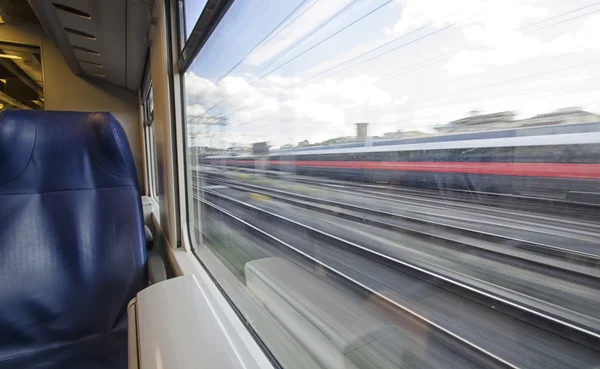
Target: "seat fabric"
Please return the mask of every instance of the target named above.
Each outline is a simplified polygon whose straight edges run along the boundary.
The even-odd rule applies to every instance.
[[[0,368],[127,368],[126,305],[146,283],[146,256],[141,202],[135,167],[129,145],[122,127],[111,114],[51,111],[5,111],[0,116]]]

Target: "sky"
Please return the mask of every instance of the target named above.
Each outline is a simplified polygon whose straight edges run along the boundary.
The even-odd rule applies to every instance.
[[[524,118],[566,107],[577,106],[596,113],[600,112],[600,26],[600,2],[571,0],[346,0],[239,0],[233,4],[184,76],[189,145],[197,146],[227,147],[265,141],[276,147],[306,140],[312,143],[336,137],[354,135],[356,122],[369,122],[369,135],[381,135],[386,132],[417,130],[434,133],[434,127],[465,116],[473,110],[489,113],[509,110]]]

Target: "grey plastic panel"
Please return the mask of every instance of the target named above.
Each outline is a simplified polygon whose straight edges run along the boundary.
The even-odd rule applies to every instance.
[[[239,338],[227,334],[229,322],[225,321],[219,312],[219,307],[212,300],[210,291],[192,275],[174,278],[151,286],[138,293],[137,300],[132,306],[136,306],[137,340],[139,359],[139,368],[144,369],[175,368],[182,369],[211,368],[252,369],[260,367],[256,363],[248,360],[242,361],[242,357],[249,357],[242,352],[247,349],[239,340]],[[128,320],[132,320],[131,309]],[[130,352],[130,357],[136,353]]]

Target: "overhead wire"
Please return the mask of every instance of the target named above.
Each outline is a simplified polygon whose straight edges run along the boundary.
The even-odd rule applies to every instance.
[[[328,20],[322,23],[287,47],[275,57],[270,61],[263,66],[257,73],[259,75],[266,69],[282,58],[285,55],[296,47],[301,44],[310,37],[327,25],[331,21],[335,19],[360,0],[352,0],[352,1],[332,15]]]
[[[478,76],[476,75],[468,75],[470,76],[459,77],[446,80],[436,82],[436,87],[444,84],[451,83],[471,78]],[[588,48],[583,50],[571,51],[567,52],[550,56],[547,58],[557,58],[582,52],[592,50],[592,48]],[[368,83],[377,83],[390,78],[389,74],[374,80],[368,81]],[[419,67],[408,70],[404,73],[395,73],[394,71],[395,76],[408,73],[423,67]],[[496,72],[500,70],[509,68],[514,66],[510,65],[506,65],[505,67],[499,68],[495,70]],[[434,62],[424,66],[432,65],[438,63],[439,61]]]
[[[551,20],[562,17],[562,16],[570,14],[590,7],[600,4],[600,1],[581,7],[556,15],[549,18],[542,19],[542,20],[531,23],[525,26],[519,28],[520,30],[531,27],[538,24],[544,23]]]
[[[544,20],[531,23],[522,27],[518,28],[518,30],[526,28],[568,15],[587,8],[600,4],[600,2],[596,2],[582,7],[565,12]],[[594,11],[579,15],[531,30],[526,32],[527,33],[535,32],[547,28],[575,19],[598,12],[599,10]],[[415,67],[424,62],[431,61],[452,53],[456,53],[457,51],[464,50],[462,47],[449,52],[430,58],[407,67],[403,67],[401,70],[413,71]],[[233,127],[237,127],[265,119],[278,114],[278,112],[255,118],[238,124]],[[493,85],[502,84],[533,77],[534,76],[525,76],[505,81],[499,82]],[[559,70],[564,70],[574,68],[578,68],[586,65],[598,63],[599,62],[593,62],[591,63],[587,63],[565,68],[560,68]],[[493,45],[493,43],[482,45],[470,51],[473,51]],[[382,77],[390,78],[393,77],[393,74],[399,71],[399,70]],[[550,71],[535,74],[535,76],[552,72],[558,70]],[[381,78],[371,83],[376,83],[386,78]],[[237,112],[248,107],[245,106],[235,111]],[[440,61],[438,61],[425,65],[426,66],[432,65]],[[286,90],[288,88],[294,87],[294,85],[286,86]],[[365,55],[371,51],[368,51],[360,56]],[[363,62],[369,61],[375,58],[371,58]],[[356,61],[356,56],[351,59]],[[378,57],[386,54],[381,54],[375,57]],[[351,60],[348,60],[344,62],[344,64]],[[317,76],[313,76],[308,78],[313,78]],[[440,31],[444,28],[437,30]],[[359,64],[357,64],[352,66],[353,67]],[[453,96],[456,93],[452,93]]]
[[[423,29],[436,22],[432,22],[428,24],[410,32],[402,35],[384,44],[372,49],[365,52],[358,56],[344,62],[333,67],[332,69],[336,67],[346,63],[359,57],[367,54],[378,49],[394,42],[411,34]],[[285,87],[287,89],[297,87],[305,82],[305,80],[298,83],[290,85]],[[248,104],[236,110],[235,113],[248,107]],[[317,76],[313,76],[308,79],[316,77]],[[453,13],[445,17],[445,18],[453,14]],[[270,94],[266,97],[271,96]],[[484,1],[486,0],[481,0]],[[320,72],[323,73],[325,72]]]
[[[327,70],[330,70],[367,54],[383,47],[401,39],[409,35],[425,28],[460,11],[464,10],[466,8],[463,8],[458,11],[449,14],[442,18],[435,21],[431,22],[424,26],[395,38],[392,40],[384,44],[369,50],[359,55],[337,65]],[[478,14],[472,16],[444,27],[428,34],[417,39],[401,45],[391,50],[385,52],[367,60],[363,62],[369,61],[393,51],[413,43],[449,28],[454,26],[464,21],[473,18]],[[297,87],[304,84],[309,78],[310,79],[315,77],[325,72],[320,72],[319,74],[308,78],[308,79],[285,87],[287,89]],[[235,113],[248,107],[248,105],[240,108],[235,111]],[[362,62],[351,67],[364,63]],[[388,4],[386,3],[381,6]]]
[[[270,71],[267,75],[271,74],[272,73],[293,61],[304,54],[332,38],[358,22],[372,14],[378,10],[389,4],[395,0],[389,0],[372,10],[335,32],[324,39],[313,45],[299,54],[288,60],[274,69]],[[265,77],[266,75],[263,75],[259,80]]]
[[[452,92],[438,96],[437,96],[435,101],[439,100],[439,98],[447,96],[454,96],[462,94],[466,92],[470,92],[474,89],[478,91],[491,87],[502,85],[513,82],[519,81],[553,73],[593,65],[600,64],[600,61],[594,61],[555,69],[547,71],[539,72],[530,75],[522,76],[484,85],[466,88],[462,90]],[[428,106],[428,104],[424,104],[420,106]]]
[[[594,62],[589,62],[566,67],[536,73],[511,79],[469,88],[438,96],[435,100],[431,100],[430,102],[444,100],[443,97],[460,95],[475,89],[478,91],[487,88],[512,82],[533,78],[539,76],[567,70],[579,68],[591,65],[600,64],[600,61],[592,61]],[[263,116],[247,121],[238,124],[232,127],[237,127],[268,118],[277,114],[277,111],[276,113]],[[437,107],[447,105],[452,102],[452,101],[441,104],[431,104],[429,103],[421,104],[420,107]]]
[[[467,50],[464,48],[457,48],[453,50],[437,56],[415,63],[409,66],[398,69],[387,74],[370,81],[370,83],[378,83],[393,77],[401,75],[429,66],[434,65],[448,59],[455,54],[461,51],[474,52],[494,45],[497,41],[493,41],[479,46],[473,49]],[[544,29],[571,20],[600,11],[600,9],[592,12],[587,13],[558,22],[526,32],[529,33]],[[596,2],[596,3],[569,11],[550,18],[548,20],[557,18],[589,7],[595,5],[600,4],[600,2]],[[448,57],[429,64],[423,65],[419,67],[420,64],[442,57],[446,56]],[[531,24],[538,24],[542,22],[538,21],[519,28],[517,30],[528,28]]]
[[[381,48],[401,39],[409,35],[425,28],[435,23],[440,21],[440,20],[434,21],[424,26],[395,38],[392,40],[384,44],[369,50],[357,56],[343,62],[327,70],[328,71],[321,72],[317,75],[309,77],[309,78],[294,84],[284,87],[287,89],[301,86],[306,84],[309,79],[314,78],[321,74],[333,69],[350,61],[354,60],[371,52]],[[393,49],[366,60],[360,63],[354,65],[346,69],[349,69],[363,63],[374,59],[413,43],[449,28],[454,26],[466,20],[466,19],[456,22],[430,33],[417,39],[401,45]],[[456,13],[456,11],[442,18],[444,19]],[[248,106],[245,106],[235,111],[236,112],[246,108]],[[469,17],[469,19],[475,17],[476,15]],[[316,80],[318,81],[323,78]],[[464,8],[460,10],[461,12]],[[338,72],[332,74],[337,74]],[[317,81],[312,81],[313,83]]]
[[[273,39],[286,29],[298,19],[308,11],[321,0],[316,0],[313,2],[308,6],[286,25],[276,32],[271,34],[267,40],[266,39],[265,44],[269,42],[269,41]],[[301,5],[305,3],[308,0],[305,0]]]
[[[234,70],[242,63],[254,52],[262,47],[270,41],[274,37],[271,37],[267,42],[267,40],[273,32],[281,27],[295,12],[305,4],[309,0],[304,0],[295,8],[269,33],[254,46],[252,50],[248,53],[241,59],[216,82],[214,83],[216,84],[228,75]],[[280,30],[277,35],[288,27],[303,14],[308,10],[314,5],[321,0],[316,0],[296,17],[292,20]]]
[[[351,62],[379,49],[383,48],[412,34],[418,32],[455,14],[458,12],[462,11],[466,8],[463,8],[459,10],[451,13],[447,15],[440,19],[433,21],[407,33],[405,33],[383,44],[366,51],[360,54],[335,65],[321,72],[302,81],[302,85],[306,84],[310,80],[318,77],[334,69]],[[411,43],[407,43],[400,46],[400,48],[405,46]],[[440,31],[449,28],[448,26],[437,31]],[[295,87],[295,85],[291,85],[293,86],[288,87]],[[462,21],[454,23],[461,23]],[[395,48],[390,51],[396,50]],[[385,53],[380,55],[387,54]],[[427,35],[424,37],[428,37]]]
[[[591,12],[580,15],[558,22],[528,31],[523,34],[526,34],[538,31],[544,29],[575,19],[598,12],[600,10],[596,10]],[[596,3],[586,6],[575,9],[553,17],[550,19],[554,19],[595,5],[600,4],[600,2],[596,2]],[[473,49],[466,51],[472,52],[480,50],[496,44],[497,41],[493,41],[477,47]],[[377,83],[388,78],[394,77],[391,75],[406,69],[405,67],[390,73],[382,78],[378,78],[374,83]],[[348,68],[337,71],[323,78],[327,78],[352,68],[362,63],[358,63]],[[461,51],[465,51],[465,48],[457,48],[452,51],[443,53],[443,55],[455,54]],[[538,24],[541,22],[535,22],[533,23],[516,29],[519,30],[527,28],[533,24]],[[322,78],[316,81],[312,81],[312,83],[318,82],[318,81],[324,79]],[[288,87],[297,87],[295,84]],[[432,65],[437,63],[433,63],[426,66]],[[442,60],[437,62],[438,63],[444,60]],[[424,61],[432,60],[428,59]],[[415,67],[415,64],[411,65]],[[412,69],[408,71],[414,71]]]
[[[264,78],[280,68],[301,56],[335,36],[341,32],[347,29],[353,25],[369,16],[386,5],[391,3],[395,0],[387,0],[385,3],[368,12],[357,19],[348,24],[324,39],[320,41],[316,44],[305,50],[291,59],[280,65],[274,69],[254,80],[250,85],[253,85]],[[237,94],[237,93],[232,95],[207,109],[206,112],[210,111]],[[334,18],[341,13],[337,13],[333,17],[329,19],[326,23],[330,21]],[[347,7],[343,8],[347,10]]]
[[[240,65],[254,52],[259,49],[270,41],[273,37],[269,38],[273,33],[275,31],[281,27],[293,14],[305,4],[309,0],[303,0],[280,22],[277,25],[272,31],[268,33],[254,46],[250,52],[246,53],[242,59],[241,59],[232,67],[216,81],[213,83],[216,85],[223,79],[227,76]],[[293,19],[278,32],[275,34],[278,34],[289,26],[295,21],[303,14],[315,4],[321,0],[316,0],[297,16]],[[193,97],[195,100],[200,99],[210,88],[209,86],[200,93]]]
[[[525,32],[522,34],[527,34],[551,27],[560,24],[589,15],[600,12],[600,9],[579,15],[548,25]]]
[[[353,0],[345,6],[339,10],[327,20],[311,31],[297,40],[283,52],[277,57],[267,64],[267,67],[263,67],[258,73],[259,74],[265,69],[269,66],[273,64],[277,60],[278,60],[290,50],[291,50],[303,42],[308,38],[348,9],[359,0]],[[236,92],[208,108],[206,112],[210,111],[215,108],[226,102],[230,99],[238,94],[240,92]],[[257,82],[262,79],[267,75],[263,75],[262,77],[258,78],[248,84],[252,86]]]

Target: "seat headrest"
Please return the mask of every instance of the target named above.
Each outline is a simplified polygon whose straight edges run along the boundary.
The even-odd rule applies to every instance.
[[[136,171],[129,146],[123,129],[117,120],[109,113],[99,113],[55,111],[29,111],[9,110],[0,114],[0,193],[13,193],[11,188],[23,193],[38,193],[42,192],[115,187],[116,186],[137,185]]]

